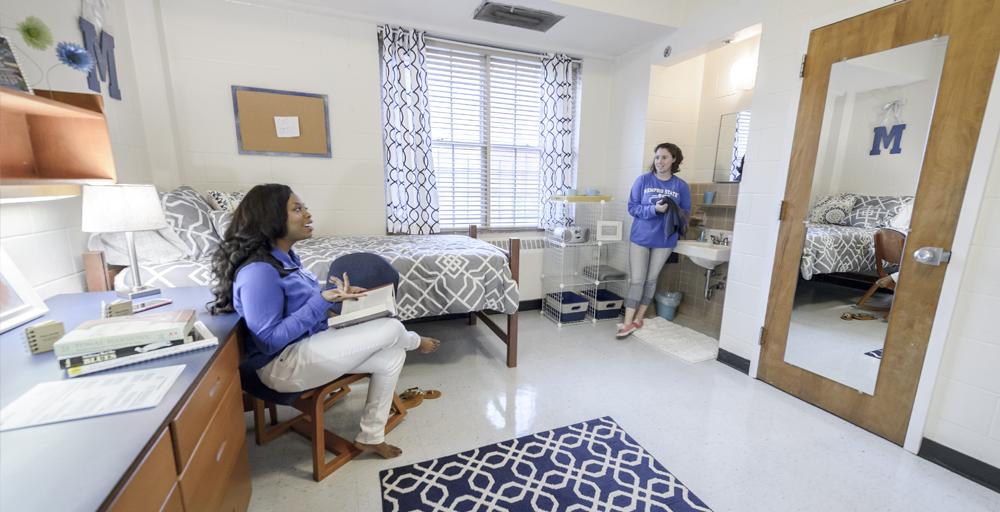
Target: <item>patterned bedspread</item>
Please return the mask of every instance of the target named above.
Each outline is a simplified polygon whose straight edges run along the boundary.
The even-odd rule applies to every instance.
[[[504,313],[513,313],[518,308],[519,294],[504,252],[491,244],[464,236],[450,235],[319,237],[296,243],[295,250],[306,267],[324,283],[330,262],[341,255],[358,252],[372,252],[385,257],[401,275],[397,299],[400,316],[403,320],[454,313],[461,313],[489,309]],[[208,285],[211,281],[209,258],[141,266],[143,283],[161,287]],[[128,268],[117,275],[115,281],[116,288],[125,287]]]
[[[878,228],[865,228],[826,224],[808,223],[800,267],[802,278],[809,280],[816,274],[841,272],[875,273],[875,264],[874,235]]]

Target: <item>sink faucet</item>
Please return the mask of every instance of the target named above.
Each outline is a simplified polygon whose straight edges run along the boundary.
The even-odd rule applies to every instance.
[[[719,245],[728,246],[730,245],[730,241],[728,237],[721,237],[714,235],[710,235],[712,245]]]

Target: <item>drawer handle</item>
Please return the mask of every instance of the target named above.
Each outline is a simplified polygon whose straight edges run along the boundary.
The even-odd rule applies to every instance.
[[[228,440],[224,440],[220,446],[218,450],[215,458],[216,462],[220,461],[223,455],[225,449],[228,442]]]
[[[210,398],[214,398],[221,384],[221,378],[219,378],[208,391],[208,395]]]

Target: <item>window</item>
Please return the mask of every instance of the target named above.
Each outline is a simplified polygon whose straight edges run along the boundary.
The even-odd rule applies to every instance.
[[[430,39],[427,48],[427,66],[433,161],[439,197],[439,216],[442,230],[465,229],[471,224],[492,228],[536,228],[539,215],[540,107],[541,65],[539,59],[504,52],[474,48]]]

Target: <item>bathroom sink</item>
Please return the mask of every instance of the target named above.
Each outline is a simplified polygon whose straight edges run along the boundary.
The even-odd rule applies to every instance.
[[[703,268],[711,270],[721,264],[729,261],[731,251],[731,247],[727,245],[717,245],[710,242],[702,242],[691,240],[679,240],[674,252],[687,256],[697,265]]]

